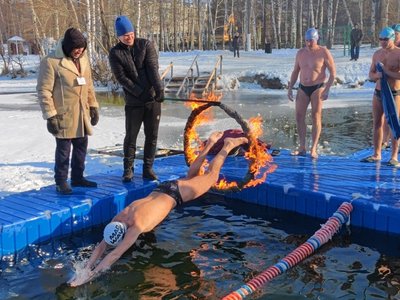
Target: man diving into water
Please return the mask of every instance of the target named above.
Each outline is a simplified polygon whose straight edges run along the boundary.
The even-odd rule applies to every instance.
[[[222,149],[216,155],[210,163],[208,169],[203,175],[199,175],[199,171],[206,157],[210,150],[222,136],[224,132],[218,131],[211,134],[202,150],[190,167],[185,178],[162,183],[157,187],[146,197],[133,202],[113,218],[112,222],[105,227],[104,232],[104,239],[97,245],[88,261],[82,274],[77,275],[68,283],[73,287],[81,285],[92,280],[98,275],[109,268],[114,263],[134,244],[141,233],[150,231],[162,221],[166,218],[170,211],[176,206],[195,199],[206,193],[218,180],[220,171],[223,164],[230,151],[239,146],[248,143],[247,137],[233,138],[225,138]],[[97,264],[98,260],[102,257],[108,246],[116,247],[110,252]]]

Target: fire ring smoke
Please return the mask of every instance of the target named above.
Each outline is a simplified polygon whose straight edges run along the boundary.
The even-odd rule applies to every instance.
[[[184,148],[185,160],[188,166],[191,162],[188,153],[195,150],[192,146],[192,141],[190,138],[188,133],[192,131],[194,126],[196,122],[196,118],[202,113],[213,106],[219,106],[224,112],[235,120],[241,127],[243,131],[249,142],[250,148],[255,141],[255,140],[250,137],[250,129],[247,123],[237,112],[225,105],[219,102],[211,102],[194,109],[191,113],[186,123],[184,134]],[[232,191],[236,191],[241,189],[254,178],[254,174],[251,172],[252,166],[256,163],[255,159],[249,159],[249,165],[248,170],[245,176],[242,181],[237,182],[237,186],[232,186],[228,183],[226,187],[221,187],[215,186],[211,189],[217,190]]]

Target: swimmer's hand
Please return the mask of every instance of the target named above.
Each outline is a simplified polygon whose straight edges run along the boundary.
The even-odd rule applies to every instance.
[[[288,99],[293,102],[294,100],[294,98],[292,88],[289,87],[288,90]]]
[[[321,98],[322,96],[322,100],[327,100],[329,95],[329,88],[325,88],[322,93]]]
[[[92,271],[88,270],[87,271],[79,273],[76,273],[68,282],[68,284],[72,287],[76,287],[84,284],[90,281],[94,278],[96,274]]]

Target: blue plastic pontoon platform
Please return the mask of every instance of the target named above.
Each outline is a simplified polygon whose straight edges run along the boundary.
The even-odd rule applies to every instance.
[[[290,156],[288,151],[283,150],[280,156],[274,157],[274,162],[278,167],[276,171],[269,175],[266,182],[254,188],[245,189],[239,192],[224,193],[225,197],[275,208],[296,212],[310,216],[326,219],[345,201],[352,201],[354,208],[351,217],[351,225],[400,235],[400,186],[397,174],[400,170],[384,165],[389,158],[387,150],[383,154],[382,163],[361,163],[359,159],[372,153],[370,149],[358,152],[348,157],[320,156],[318,160],[313,160],[309,157],[298,157]],[[89,177],[98,182],[98,188],[92,189],[74,188],[73,195],[63,196],[56,194],[54,185],[37,190],[13,194],[0,200],[0,256],[3,257],[17,254],[31,244],[39,244],[54,238],[72,234],[80,230],[108,222],[113,216],[131,202],[148,194],[156,186],[155,182],[143,181],[140,174],[135,174],[133,183],[125,184],[121,183],[121,172],[113,172]],[[156,159],[155,168],[161,180],[175,179],[184,175],[187,171],[183,154]],[[229,157],[222,170],[228,180],[242,180],[249,164],[243,157]]]

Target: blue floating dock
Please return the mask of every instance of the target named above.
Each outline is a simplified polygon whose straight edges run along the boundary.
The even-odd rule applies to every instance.
[[[274,157],[274,162],[278,167],[275,172],[269,175],[266,182],[255,187],[236,192],[223,193],[226,197],[265,206],[291,211],[323,219],[330,217],[343,201],[351,201],[354,207],[351,217],[351,225],[400,235],[400,187],[397,168],[386,166],[384,162],[389,160],[389,152],[384,150],[382,163],[360,163],[360,159],[371,154],[371,148],[356,153],[348,157],[320,156],[318,160],[313,160],[309,157],[292,157],[287,150],[283,150],[279,156]],[[104,174],[99,174],[89,177],[98,183],[98,188],[92,189],[75,188],[72,195],[63,196],[56,194],[54,185],[37,190],[13,194],[0,200],[0,254],[1,258],[18,254],[32,244],[38,244],[108,222],[113,216],[134,200],[145,196],[156,186],[156,182],[144,181],[140,174],[136,174],[132,183],[126,184],[121,183],[121,171]],[[183,176],[187,172],[184,156],[180,154],[156,159],[155,167],[161,181],[173,179]],[[243,157],[229,157],[224,166],[222,172],[227,179],[240,181],[247,171],[248,163]]]

